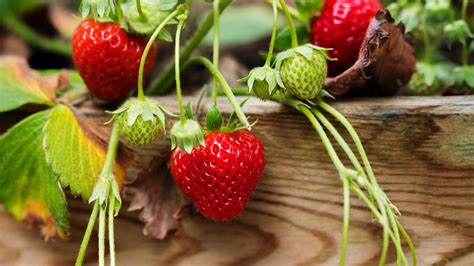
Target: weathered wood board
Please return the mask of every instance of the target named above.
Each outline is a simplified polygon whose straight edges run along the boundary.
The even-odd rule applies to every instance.
[[[123,212],[116,223],[118,265],[335,265],[338,261],[342,223],[342,190],[340,182],[319,138],[303,116],[276,103],[250,100],[245,107],[247,113],[259,122],[253,129],[265,142],[267,166],[264,177],[242,216],[234,222],[216,223],[195,215],[185,218],[183,222],[184,233],[161,241],[143,237],[141,224],[134,213]],[[359,133],[382,187],[402,213],[401,220],[412,237],[416,246],[420,265],[474,265],[474,96],[461,97],[401,97],[385,99],[359,99],[338,101],[334,106],[347,116]],[[0,265],[72,265],[89,215],[89,207],[77,200],[70,202],[71,234],[69,241],[42,242],[37,231],[27,229],[0,211]],[[375,265],[379,256],[381,241],[381,228],[372,221],[368,211],[354,195],[352,201],[350,237],[347,261],[349,265]],[[138,168],[145,166],[161,144],[156,144],[141,151],[142,159]],[[86,103],[80,109],[100,121],[107,119],[97,109]],[[93,237],[86,260],[90,264],[96,264],[96,238]],[[172,109],[177,109],[171,98],[159,98],[162,103]],[[220,105],[225,113],[230,110],[222,98]],[[388,261],[393,265],[395,258],[392,253]],[[137,169],[130,169],[130,176],[135,175]]]

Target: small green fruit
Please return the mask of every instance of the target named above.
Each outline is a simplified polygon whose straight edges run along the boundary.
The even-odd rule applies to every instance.
[[[117,111],[111,112],[119,125],[122,137],[132,146],[139,147],[152,143],[157,137],[165,133],[165,113],[169,113],[160,106],[156,101],[146,98],[142,101],[136,98],[132,98],[123,104]]]
[[[311,45],[305,45],[297,48],[288,50],[277,56],[277,69],[279,69],[281,78],[288,93],[298,98],[303,100],[316,98],[320,94],[324,82],[327,76],[327,64],[326,60],[330,59],[325,52],[329,50]]]

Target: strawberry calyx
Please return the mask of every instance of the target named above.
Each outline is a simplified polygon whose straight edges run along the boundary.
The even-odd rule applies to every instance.
[[[80,10],[82,17],[82,18],[86,18],[90,16],[96,20],[105,18],[106,19],[110,17],[115,14],[115,5],[114,0],[82,0],[80,6]]]
[[[186,119],[184,122],[180,121],[176,122],[173,126],[170,133],[171,141],[171,150],[178,149],[187,153],[191,153],[194,148],[198,148],[201,146],[205,146],[204,134],[198,122],[192,119]]]
[[[163,0],[159,1],[153,0],[142,0],[140,10],[136,5],[135,1],[128,1],[121,6],[128,30],[138,34],[151,35],[155,30],[176,6],[178,1],[176,0]],[[164,29],[162,29],[158,37],[163,40],[168,41],[172,41],[172,37],[170,33]],[[176,24],[175,19],[168,24]]]
[[[253,92],[256,96],[265,101],[271,98],[277,90],[280,90],[285,88],[279,72],[277,70],[265,65],[266,66],[261,67],[257,67],[251,70],[247,76],[239,80],[239,82],[247,82],[249,93]]]
[[[332,48],[325,48],[308,43],[303,45],[302,45],[295,48],[291,48],[278,54],[275,61],[275,69],[280,70],[282,65],[284,61],[292,57],[294,57],[300,55],[304,56],[305,58],[309,60],[313,60],[314,56],[314,51],[316,51],[322,54],[326,59],[327,60],[333,61],[337,61],[337,59],[333,58],[330,57],[327,52],[332,50]]]

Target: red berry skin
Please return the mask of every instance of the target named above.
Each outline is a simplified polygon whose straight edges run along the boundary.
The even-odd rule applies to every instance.
[[[335,48],[328,55],[339,60],[335,61],[328,61],[328,75],[331,77],[337,76],[352,66],[358,58],[359,51],[365,36],[366,31],[371,21],[374,17],[377,11],[384,7],[376,0],[327,0],[324,5],[320,15],[313,23],[312,27],[311,42],[315,45],[327,48]]]
[[[73,55],[74,64],[85,82],[89,90],[94,97],[108,103],[114,103],[126,98],[129,94],[136,86],[138,82],[138,73],[142,54],[148,41],[146,37],[129,34],[117,24],[113,23],[103,23],[95,21],[91,19],[87,19],[82,22],[75,31],[72,39]],[[145,65],[144,74],[147,75],[150,71],[155,61],[157,49],[155,44],[150,50]]]
[[[190,153],[184,153],[177,149],[173,151],[170,161],[171,175],[178,186],[204,216],[217,221],[223,221],[230,220],[240,215],[261,177],[265,166],[264,147],[258,137],[248,130],[239,130],[231,133],[211,132],[205,136],[206,146],[195,149]]]

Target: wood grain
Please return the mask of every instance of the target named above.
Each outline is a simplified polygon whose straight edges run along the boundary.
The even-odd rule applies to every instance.
[[[233,222],[217,223],[193,214],[183,220],[181,233],[160,241],[143,237],[141,224],[134,213],[123,212],[117,221],[117,259],[119,265],[336,265],[341,242],[342,216],[342,190],[340,182],[319,138],[303,116],[276,103],[263,103],[252,99],[247,104],[244,111],[259,122],[253,129],[265,143],[267,165],[264,176],[242,216]],[[382,187],[402,213],[401,220],[414,240],[421,265],[474,265],[474,96],[464,97],[419,97],[372,99],[341,100],[334,104],[352,123],[359,133]],[[43,243],[37,231],[27,229],[0,211],[0,265],[72,265],[90,212],[88,206],[75,199],[70,203],[71,217],[71,235],[69,241]],[[347,260],[349,265],[376,265],[381,244],[381,228],[372,221],[366,207],[353,195],[352,202],[349,247]],[[140,151],[141,160],[137,168],[144,167],[163,144],[157,143]],[[102,112],[88,102],[80,109],[99,122],[107,119]],[[94,237],[85,261],[95,265],[97,255]],[[158,98],[169,109],[177,110],[172,97]],[[222,110],[227,114],[231,109],[220,99]],[[388,263],[392,265],[396,259],[391,249]],[[129,177],[136,174],[136,168],[130,170]]]

